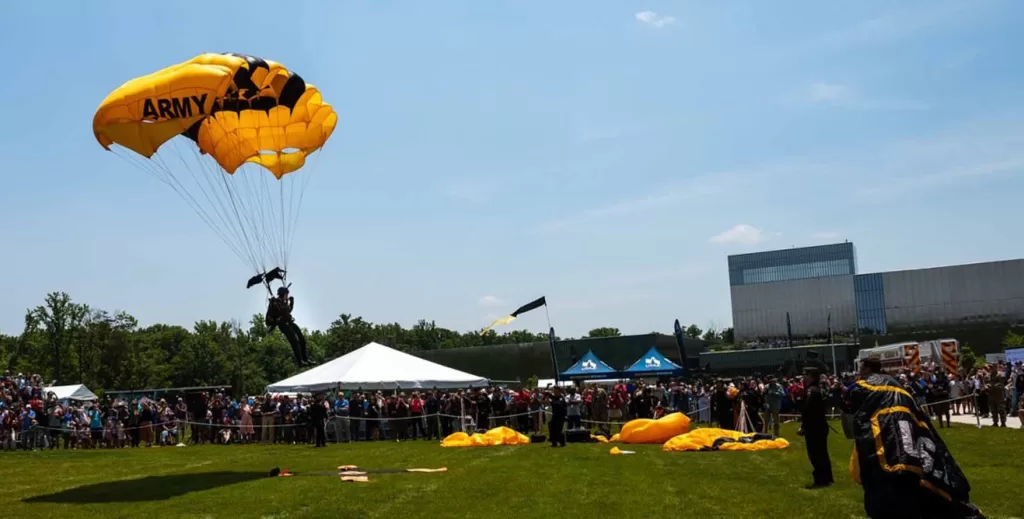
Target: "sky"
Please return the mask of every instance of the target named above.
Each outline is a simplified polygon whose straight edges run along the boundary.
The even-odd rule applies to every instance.
[[[297,318],[302,326],[325,329],[341,312],[408,326],[423,318],[465,332],[544,294],[552,322],[560,336],[580,336],[595,327],[614,326],[626,333],[670,332],[673,320],[720,328],[731,325],[726,255],[849,240],[856,244],[861,273],[1024,257],[1020,205],[1024,189],[1024,74],[1019,67],[1024,3],[1012,0],[639,2],[577,1],[296,2],[297,8],[255,0],[227,15],[210,11],[208,2],[151,3],[110,1],[51,6],[43,2],[13,2],[0,20],[0,46],[6,49],[0,132],[5,187],[0,190],[0,259],[8,295],[0,301],[0,333],[20,334],[25,311],[58,289],[93,307],[131,312],[144,325],[161,322],[189,326],[198,319],[243,320],[265,308],[265,294],[242,288],[253,269],[233,254],[174,191],[97,144],[89,126],[99,102],[123,82],[206,52],[241,52],[280,61],[318,87],[340,115],[339,127],[317,159],[303,202],[289,266]],[[534,311],[511,326],[541,332],[547,329],[545,314]]]

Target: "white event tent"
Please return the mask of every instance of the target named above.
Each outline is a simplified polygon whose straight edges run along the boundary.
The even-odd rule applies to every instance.
[[[94,393],[85,386],[81,384],[74,385],[52,386],[44,388],[46,392],[53,392],[58,400],[93,401],[99,399]]]
[[[363,347],[314,368],[268,386],[267,391],[271,393],[314,392],[337,389],[346,390],[380,390],[482,387],[488,385],[488,379],[446,367],[371,341]]]

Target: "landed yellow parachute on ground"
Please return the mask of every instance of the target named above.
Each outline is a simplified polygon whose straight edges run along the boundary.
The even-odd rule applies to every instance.
[[[689,432],[690,422],[689,417],[682,413],[676,412],[655,420],[649,419],[634,419],[624,424],[621,431],[610,439],[611,442],[620,442],[630,444],[648,444],[663,443],[674,437]]]
[[[471,435],[464,432],[456,432],[446,437],[441,443],[442,447],[481,447],[507,445],[522,445],[529,444],[531,440],[527,436],[517,432],[507,427],[498,427],[489,430],[485,433],[475,433]]]
[[[96,139],[108,151],[118,146],[135,153],[126,157],[175,189],[239,256],[264,273],[272,266],[285,268],[297,209],[293,201],[302,197],[293,187],[276,189],[257,175],[236,175],[236,171],[246,163],[262,166],[280,180],[304,167],[307,157],[321,148],[330,137],[339,121],[334,109],[324,101],[319,90],[280,63],[247,55],[208,53],[129,81],[110,93],[95,112],[92,126]],[[180,135],[188,145],[179,159],[161,159],[165,145]],[[215,166],[188,167],[188,155],[207,156],[217,162]],[[199,196],[186,186],[190,176],[199,187]],[[188,175],[179,174],[180,167],[190,170]],[[281,203],[274,207],[278,192]]]
[[[787,440],[760,433],[741,433],[737,431],[713,428],[701,428],[672,438],[663,444],[662,451],[700,451],[717,450],[750,451],[775,450],[788,448],[789,444]]]

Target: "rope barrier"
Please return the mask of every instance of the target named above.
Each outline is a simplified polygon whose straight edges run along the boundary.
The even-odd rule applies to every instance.
[[[43,439],[43,443],[48,443],[50,435],[40,433],[59,433],[63,435],[87,436],[91,439],[98,432],[106,440],[112,434],[115,440],[123,440],[126,433],[149,429],[158,437],[158,433],[176,431],[180,437],[188,425],[193,431],[197,428],[241,430],[250,427],[254,429],[286,430],[292,428],[308,429],[314,426],[313,422],[295,423],[263,423],[262,415],[252,416],[252,424],[242,424],[236,419],[229,424],[176,419],[172,422],[157,421],[146,425],[125,426],[121,425],[112,426],[107,421],[102,429],[87,427],[72,428],[67,426],[55,427],[36,424],[27,430],[7,429],[0,431],[0,448],[12,441],[15,445],[24,442],[26,436],[31,436],[33,440]],[[390,424],[400,422],[426,421],[432,418],[441,418],[472,422],[476,416],[468,413],[460,415],[439,412],[401,417],[373,417],[342,415],[328,416],[323,425],[338,421]],[[535,415],[551,416],[552,412],[548,408],[509,414],[500,413],[487,415],[489,421],[498,422],[521,417],[531,417]],[[921,404],[923,409],[940,405],[970,400],[976,404],[977,394],[972,394]],[[623,425],[629,421],[581,419],[579,423],[597,425]],[[710,411],[711,406],[704,406],[694,410],[683,413],[689,416],[697,416],[706,411]],[[798,418],[802,415],[795,413],[779,413],[780,419]],[[842,413],[828,413],[827,417],[832,419],[841,417]],[[167,423],[175,423],[174,427],[168,430],[162,426]],[[769,411],[759,411],[758,414],[769,414]]]

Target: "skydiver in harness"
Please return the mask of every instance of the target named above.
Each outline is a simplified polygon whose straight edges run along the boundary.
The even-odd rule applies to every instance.
[[[283,286],[278,288],[276,297],[271,297],[266,314],[266,323],[268,327],[268,334],[272,334],[275,328],[279,328],[291,346],[296,360],[296,364],[300,367],[313,365],[308,358],[306,346],[306,340],[301,330],[294,320],[292,313],[294,306],[294,297],[289,296],[289,291],[287,287]]]

